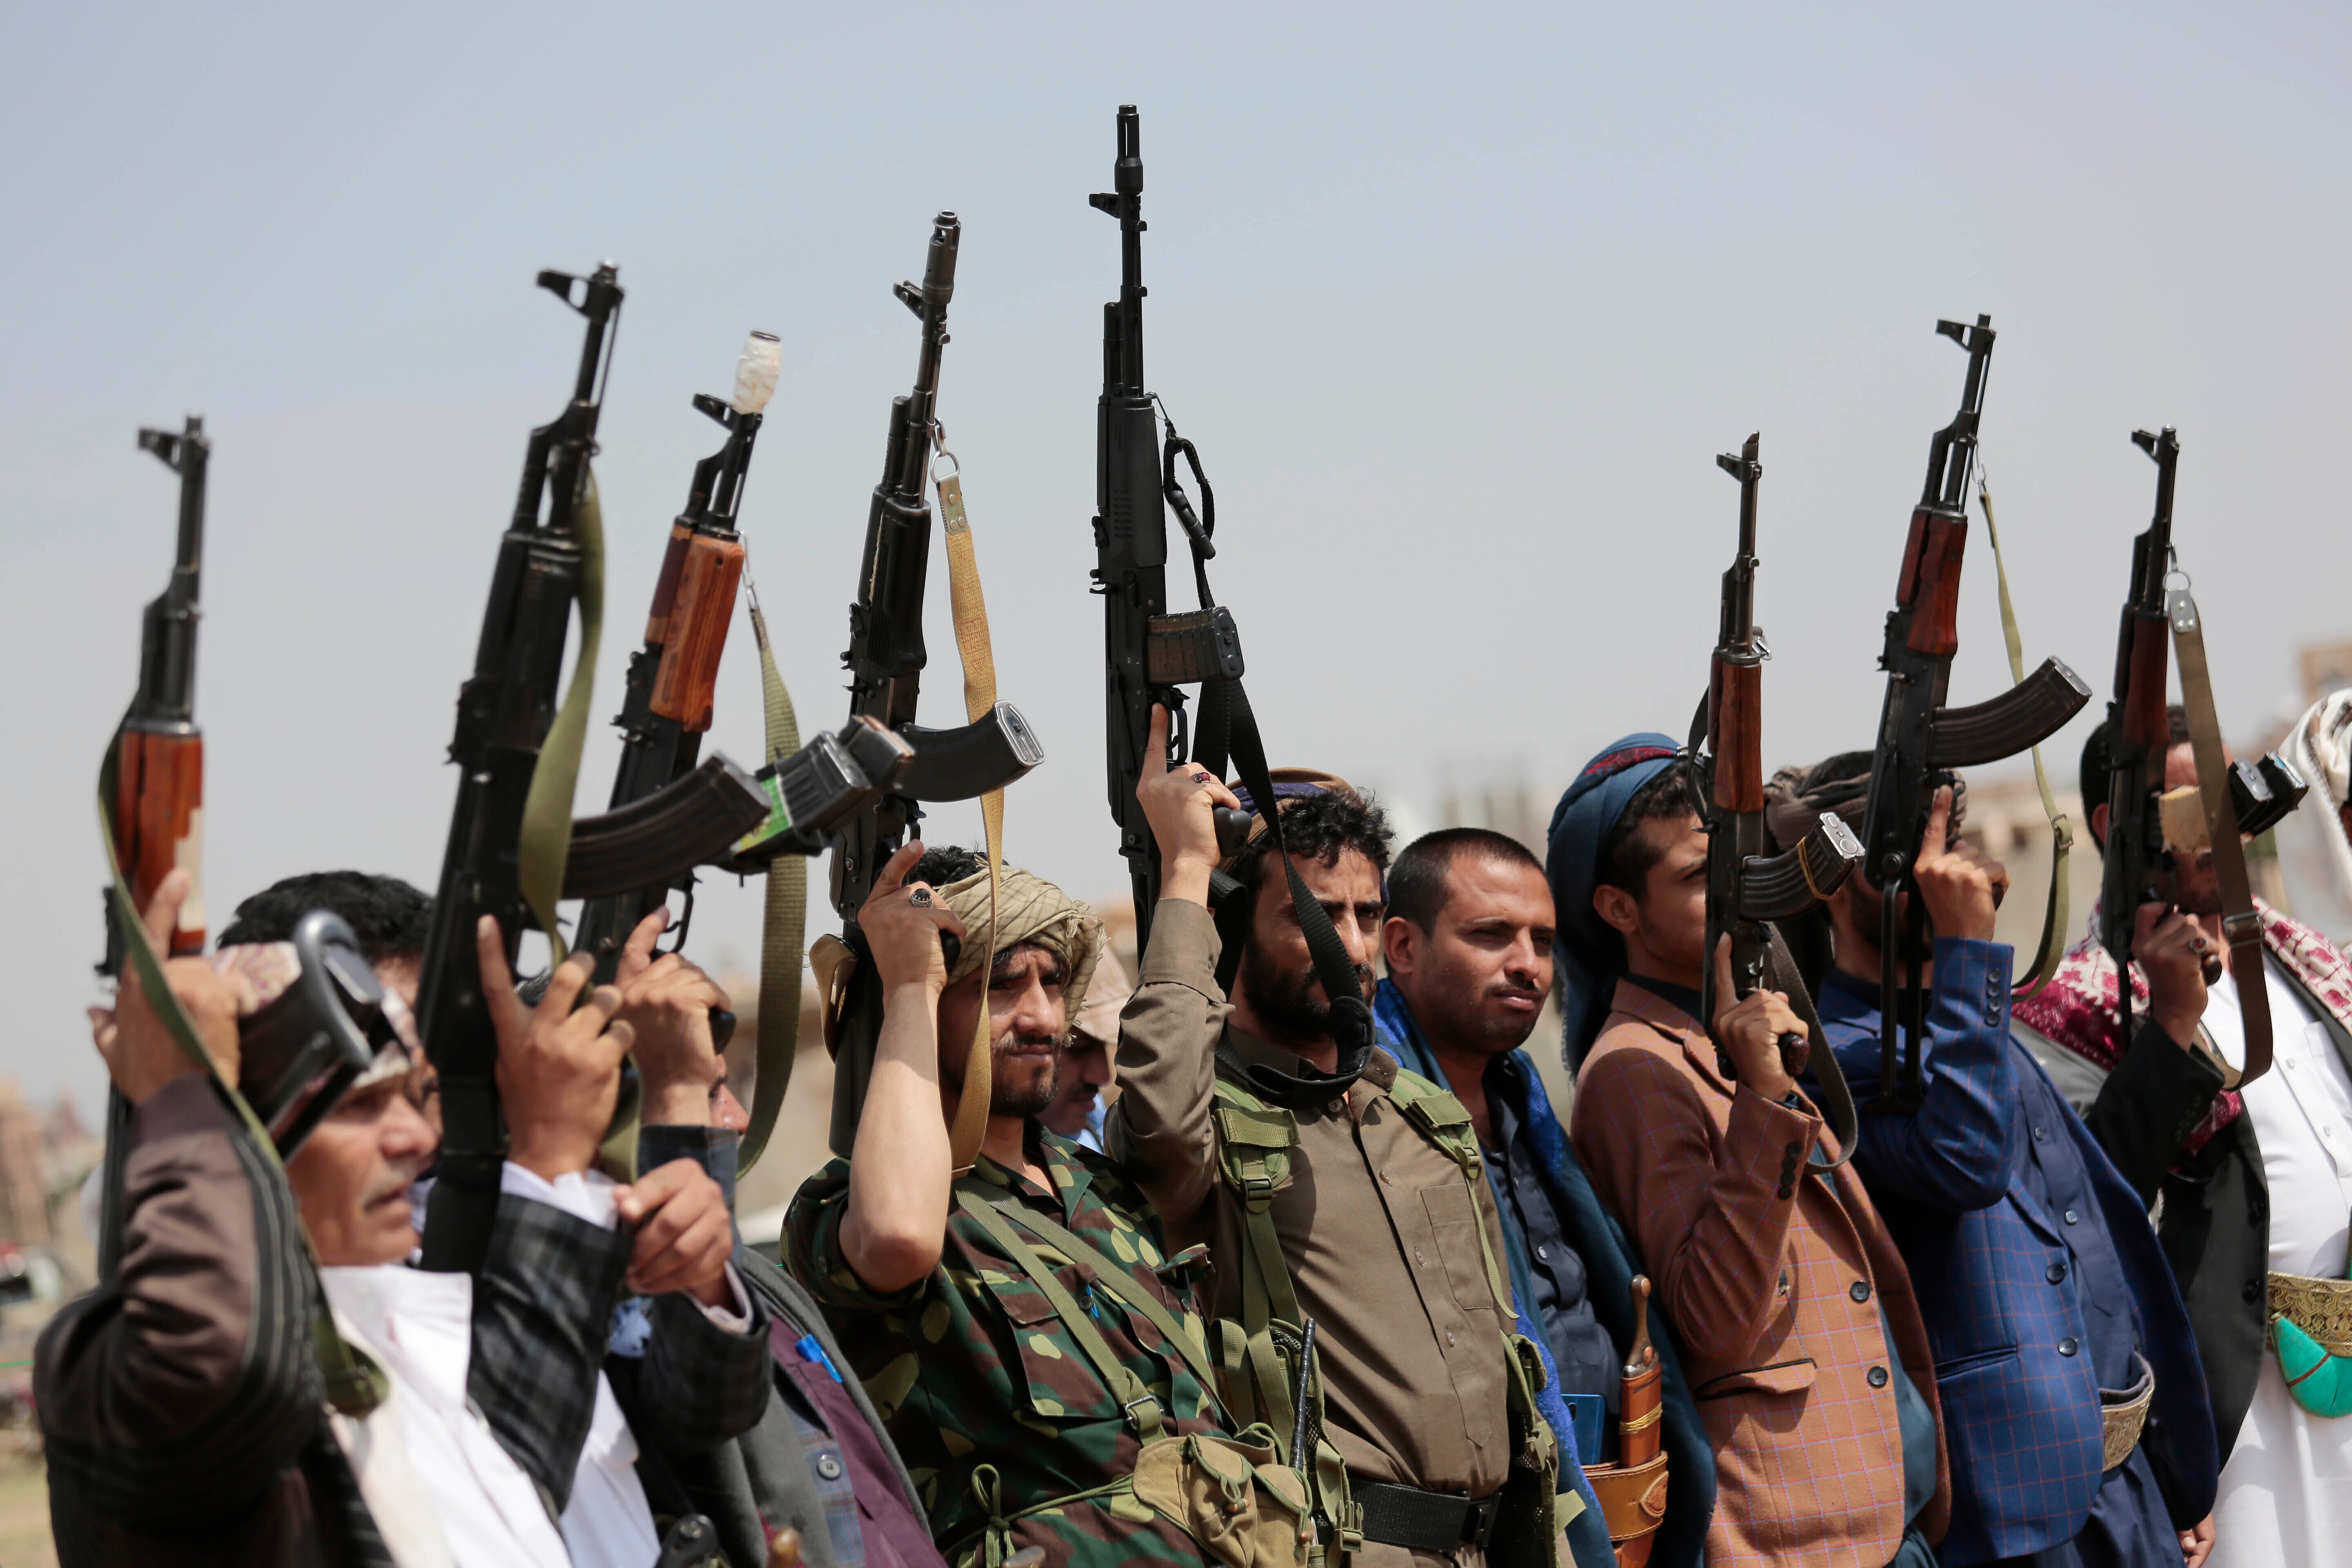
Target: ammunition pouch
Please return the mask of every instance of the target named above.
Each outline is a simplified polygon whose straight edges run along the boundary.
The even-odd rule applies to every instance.
[[[1306,1489],[1296,1471],[1281,1462],[1271,1429],[1255,1425],[1232,1436],[1206,1433],[1160,1437],[1141,1445],[1133,1472],[1102,1488],[1005,1510],[996,1468],[982,1464],[972,1474],[970,1492],[988,1515],[979,1533],[948,1544],[942,1552],[956,1568],[999,1568],[1015,1550],[1012,1526],[1020,1520],[1084,1503],[1097,1503],[1115,1519],[1139,1525],[1165,1520],[1184,1531],[1206,1559],[1228,1568],[1297,1568],[1322,1556],[1311,1549],[1313,1529]]]
[[[1284,1461],[1272,1429],[1259,1423],[1233,1435],[1165,1433],[1159,1400],[1111,1351],[1089,1314],[1016,1230],[1026,1230],[1091,1276],[1092,1289],[1142,1316],[1211,1394],[1213,1374],[1204,1346],[1140,1284],[1087,1240],[1055,1222],[969,1185],[958,1188],[957,1205],[987,1232],[1045,1297],[1120,1406],[1139,1447],[1134,1471],[1102,1488],[1005,1512],[994,1467],[976,1467],[971,1480],[971,1495],[990,1517],[960,1568],[995,1568],[1012,1550],[1010,1524],[1020,1518],[1082,1500],[1099,1501],[1114,1517],[1140,1524],[1162,1517],[1186,1531],[1207,1556],[1229,1568],[1299,1568],[1318,1561],[1309,1488]]]

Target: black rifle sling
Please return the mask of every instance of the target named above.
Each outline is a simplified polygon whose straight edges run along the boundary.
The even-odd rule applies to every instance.
[[[1785,992],[1791,1008],[1807,1029],[1810,1047],[1808,1065],[1821,1089],[1817,1098],[1826,1122],[1840,1144],[1834,1160],[1811,1167],[1819,1171],[1833,1170],[1852,1160],[1860,1141],[1860,1125],[1854,1104],[1833,1050],[1830,1047],[1814,1002],[1796,962],[1776,925],[1759,921],[1768,940],[1773,988]]]
[[[2244,1059],[2237,1089],[2263,1075],[2273,1064],[2273,1041],[2260,917],[2254,910],[2235,807],[2228,784],[2227,767],[2203,642],[2201,616],[2186,585],[2167,592],[2167,611],[2174,638],[2181,691],[2199,779],[2199,786],[2223,908],[2223,926],[2243,1022]]]
[[[1338,1048],[1338,1071],[1328,1074],[1311,1068],[1297,1077],[1265,1066],[1243,1064],[1237,1056],[1220,1048],[1220,1063],[1264,1099],[1289,1110],[1318,1106],[1346,1093],[1368,1065],[1372,1044],[1371,1015],[1362,997],[1356,970],[1327,911],[1306,885],[1286,852],[1276,799],[1262,739],[1243,684],[1236,679],[1208,683],[1226,688],[1225,708],[1235,767],[1257,813],[1265,821],[1287,879],[1296,912],[1330,1007],[1330,1034]]]

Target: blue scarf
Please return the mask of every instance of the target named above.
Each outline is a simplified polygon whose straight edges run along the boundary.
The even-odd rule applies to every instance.
[[[1631,1277],[1643,1269],[1628,1237],[1595,1194],[1571,1149],[1532,1058],[1522,1048],[1505,1055],[1488,1093],[1508,1096],[1538,1155],[1538,1174],[1570,1244],[1578,1249],[1597,1317],[1621,1348],[1632,1342]],[[1664,1366],[1663,1438],[1671,1470],[1666,1519],[1654,1541],[1652,1568],[1697,1568],[1703,1560],[1706,1532],[1715,1509],[1717,1489],[1712,1446],[1701,1425],[1661,1309],[1654,1298],[1648,1310],[1650,1334]],[[1519,1310],[1546,1367],[1547,1389],[1537,1400],[1559,1440],[1562,1491],[1575,1489],[1587,1502],[1587,1512],[1567,1527],[1577,1568],[1615,1568],[1591,1483],[1584,1478],[1553,1355],[1534,1316]],[[1403,1067],[1444,1089],[1449,1082],[1398,988],[1383,978],[1376,989],[1373,1017],[1382,1045]]]
[[[1639,732],[1621,738],[1588,762],[1557,805],[1549,826],[1547,872],[1554,900],[1559,931],[1554,951],[1562,985],[1562,1060],[1572,1077],[1609,1014],[1616,982],[1624,971],[1623,939],[1592,910],[1601,848],[1636,793],[1673,762],[1680,749],[1671,738],[1655,732]]]
[[[1511,1279],[1513,1307],[1525,1339],[1535,1346],[1543,1366],[1544,1386],[1536,1393],[1537,1406],[1555,1433],[1559,1457],[1559,1492],[1575,1492],[1584,1499],[1590,1518],[1600,1519],[1599,1502],[1583,1475],[1571,1415],[1559,1391],[1560,1379],[1555,1356],[1532,1310],[1532,1279],[1520,1278],[1526,1269],[1514,1254]],[[1430,1046],[1418,1028],[1401,993],[1385,978],[1377,986],[1373,1017],[1383,1044],[1402,1066],[1444,1089],[1449,1083]],[[1547,1167],[1566,1155],[1565,1139],[1538,1080],[1530,1104],[1541,1110],[1527,1122]],[[1523,1069],[1530,1081],[1535,1078],[1531,1062],[1508,1063]],[[1506,1212],[1501,1193],[1495,1194],[1498,1215]],[[1487,1162],[1490,1184],[1498,1179],[1492,1161]]]

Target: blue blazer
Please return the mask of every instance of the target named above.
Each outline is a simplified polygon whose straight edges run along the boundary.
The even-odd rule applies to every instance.
[[[2085,1173],[2140,1319],[2140,1352],[2155,1372],[2155,1397],[2141,1441],[2175,1528],[2186,1529],[2211,1510],[2220,1465],[2197,1344],[2175,1281],[2140,1202],[2033,1059],[2009,1034],[2011,949],[2007,944],[1939,938],[1922,1058],[1923,1106],[1915,1115],[1864,1115],[1854,1161],[1907,1263],[1933,1348],[1956,1496],[1952,1525],[1938,1554],[1961,1563],[2026,1554],[2072,1539],[2089,1513],[2104,1471],[2096,1372],[2088,1354],[2066,1353],[2090,1339],[2073,1269],[2053,1279],[2048,1270],[2066,1249],[2060,1217],[2047,1213],[2025,1183],[2024,1074],[2039,1080]],[[1821,1001],[1824,1033],[1860,1106],[1877,1094],[1881,1064],[1878,1008],[1824,986]]]
[[[1567,1242],[1575,1248],[1586,1271],[1588,1300],[1622,1354],[1633,1342],[1632,1278],[1646,1271],[1622,1226],[1603,1207],[1570,1145],[1532,1059],[1522,1047],[1506,1055],[1489,1093],[1507,1093],[1542,1156],[1540,1175]],[[1669,1473],[1666,1514],[1653,1540],[1650,1562],[1656,1568],[1700,1568],[1717,1494],[1712,1444],[1700,1421],[1670,1328],[1654,1294],[1648,1308],[1649,1334],[1663,1363],[1661,1438]],[[1377,993],[1376,1016],[1386,1046],[1404,1066],[1443,1086],[1448,1081],[1395,989],[1383,979]],[[1588,1568],[1588,1556],[1605,1566],[1613,1563],[1604,1530],[1598,1532],[1598,1553],[1591,1552],[1576,1524],[1570,1526],[1570,1546],[1580,1568]],[[1542,1343],[1540,1331],[1528,1336]]]

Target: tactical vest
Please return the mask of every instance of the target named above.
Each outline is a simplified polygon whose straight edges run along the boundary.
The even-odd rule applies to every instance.
[[[1163,1519],[1187,1532],[1207,1559],[1230,1568],[1319,1568],[1324,1556],[1315,1542],[1308,1486],[1284,1461],[1273,1433],[1259,1426],[1233,1432],[1181,1435],[1162,1430],[1170,1415],[1136,1373],[1115,1355],[1096,1322],[1035,1248],[1041,1243],[1091,1277],[1091,1285],[1150,1322],[1214,1400],[1219,1385],[1204,1345],[1132,1275],[1075,1232],[1025,1206],[993,1184],[967,1179],[955,1184],[955,1202],[1040,1291],[1111,1394],[1139,1448],[1133,1472],[1081,1493],[1008,1507],[994,1466],[978,1465],[970,1477],[971,1494],[988,1517],[981,1531],[947,1544],[941,1553],[959,1568],[999,1568],[1013,1552],[1011,1526],[1023,1518],[1078,1504],[1098,1503],[1115,1518],[1142,1524]]]
[[[1321,1439],[1323,1388],[1319,1373],[1307,1380],[1313,1465],[1299,1468],[1284,1435],[1294,1431],[1302,1317],[1271,1210],[1275,1193],[1288,1179],[1298,1138],[1294,1112],[1268,1103],[1220,1072],[1213,1087],[1220,1174],[1242,1203],[1246,1242],[1240,1263],[1242,1320],[1219,1319],[1210,1329],[1224,1401],[1240,1420],[1268,1424],[1295,1468],[1314,1479],[1318,1514],[1330,1521],[1340,1549],[1351,1552],[1362,1545],[1360,1508],[1349,1498],[1346,1468],[1335,1447]],[[1555,1440],[1534,1401],[1543,1379],[1539,1352],[1524,1337],[1505,1330],[1501,1340],[1507,1368],[1511,1464],[1486,1553],[1496,1568],[1555,1568],[1558,1557],[1555,1488],[1559,1460]],[[1455,1163],[1470,1190],[1474,1214],[1484,1214],[1484,1160],[1469,1114],[1453,1094],[1401,1067],[1387,1096],[1424,1139]],[[1487,1280],[1505,1323],[1516,1321],[1516,1312],[1483,1221],[1476,1226]]]

